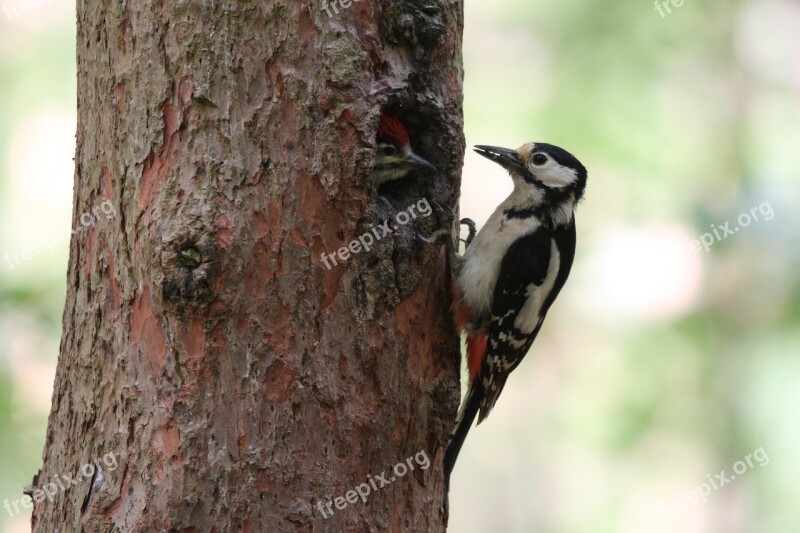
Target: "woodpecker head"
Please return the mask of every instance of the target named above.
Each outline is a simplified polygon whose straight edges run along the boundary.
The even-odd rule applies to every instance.
[[[431,163],[414,153],[410,144],[408,132],[402,123],[395,117],[391,115],[382,115],[377,136],[377,145],[373,171],[373,177],[376,188],[386,182],[402,178],[415,169],[434,171],[437,170]]]
[[[565,150],[556,146],[544,143],[528,143],[515,150],[483,145],[476,146],[474,150],[479,154],[497,163],[507,170],[513,179],[516,190],[530,198],[532,204],[544,204],[553,208],[558,208],[568,202],[573,206],[583,197],[587,179],[587,172],[584,166],[571,154]]]

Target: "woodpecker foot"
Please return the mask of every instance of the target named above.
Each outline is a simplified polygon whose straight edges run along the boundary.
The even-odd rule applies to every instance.
[[[417,235],[419,239],[428,244],[446,244],[450,250],[452,247],[452,242],[450,239],[452,235],[450,229],[441,229],[436,231],[431,235],[426,237],[420,234]],[[474,221],[468,218],[464,218],[459,222],[459,226],[464,225],[468,226],[468,235],[466,239],[459,239],[460,242],[464,242],[465,246],[465,252],[476,235],[476,225]]]
[[[466,239],[462,240],[465,245],[465,251],[469,247],[477,232],[475,222],[471,219],[465,218],[461,219],[459,225],[464,225],[468,226],[468,235]]]
[[[441,238],[446,236],[450,237],[451,233],[449,229],[440,229],[435,232],[431,235],[427,237],[417,233],[418,238],[424,242],[428,244],[447,244],[447,241],[439,242]]]

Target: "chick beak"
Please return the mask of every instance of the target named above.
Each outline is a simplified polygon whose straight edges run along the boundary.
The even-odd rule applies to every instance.
[[[507,170],[517,172],[523,172],[526,170],[524,164],[516,150],[498,147],[483,145],[476,145],[473,150],[482,156],[495,162]]]
[[[429,162],[412,151],[406,158],[404,162],[408,165],[413,167],[431,171],[437,171],[436,167]]]

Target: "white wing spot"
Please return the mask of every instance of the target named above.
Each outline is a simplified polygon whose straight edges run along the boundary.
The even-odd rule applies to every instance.
[[[541,311],[545,301],[553,289],[559,271],[560,263],[560,256],[558,248],[554,240],[551,240],[551,255],[546,276],[541,285],[537,286],[532,283],[526,289],[526,302],[517,316],[514,323],[515,327],[525,334],[529,334],[533,332],[541,320]]]

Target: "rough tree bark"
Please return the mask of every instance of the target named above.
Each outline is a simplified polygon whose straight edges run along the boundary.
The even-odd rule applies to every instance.
[[[452,225],[463,151],[462,123],[461,0],[341,2],[327,14],[322,1],[272,0],[257,2],[106,2],[78,0],[78,116],[74,206],[75,219],[107,199],[117,214],[72,238],[62,341],[42,468],[28,491],[34,495],[33,528],[39,531],[233,531],[443,530],[447,515],[441,460],[458,403],[458,346],[440,277],[440,250],[413,238]],[[385,200],[376,199],[369,182],[379,115],[390,109],[408,124],[415,149],[439,167],[438,175],[386,187]],[[384,220],[424,200],[434,208],[431,217],[418,216],[366,250],[327,270],[320,253],[334,252]],[[379,480],[368,497],[323,517],[318,505],[340,497],[402,462],[417,468],[382,488]],[[75,478],[49,500],[35,497],[60,475]],[[421,454],[432,462],[426,470],[407,458]]]

